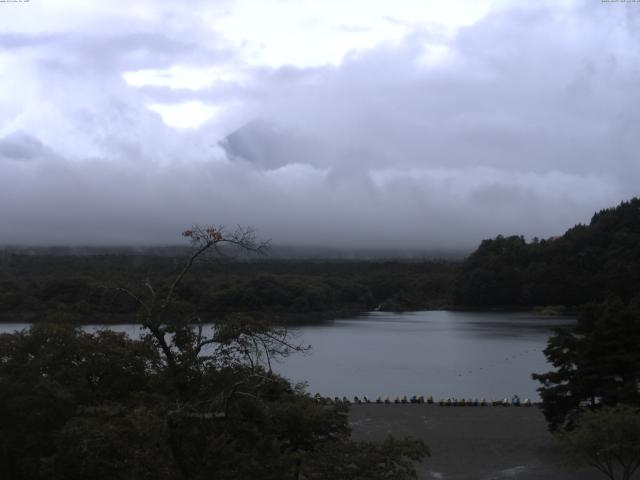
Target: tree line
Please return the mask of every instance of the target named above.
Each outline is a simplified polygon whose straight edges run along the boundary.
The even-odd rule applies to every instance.
[[[177,302],[183,310],[212,319],[221,318],[228,313],[243,312],[265,317],[297,321],[371,310],[379,307],[385,310],[413,310],[447,306],[457,263],[449,261],[402,262],[398,261],[327,261],[271,260],[267,257],[250,261],[229,261],[203,262],[194,266],[191,275],[182,282],[176,290]],[[180,266],[181,256],[107,255],[74,256],[6,254],[0,269],[0,319],[11,321],[21,320],[40,321],[61,312],[81,323],[120,321],[131,317],[139,308],[132,299],[122,295],[115,295],[110,287],[140,283],[150,276],[161,284],[169,282]]]
[[[454,305],[484,307],[512,306],[523,307],[551,305],[578,306],[593,302],[602,302],[607,296],[615,295],[627,303],[640,289],[640,199],[634,198],[614,208],[606,209],[594,214],[588,225],[576,225],[561,236],[540,240],[535,238],[528,242],[521,236],[502,236],[482,241],[479,247],[462,263],[454,284],[452,294]]]

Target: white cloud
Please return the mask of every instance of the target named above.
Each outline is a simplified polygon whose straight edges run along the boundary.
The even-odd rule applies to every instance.
[[[150,86],[158,86],[167,87],[175,89],[183,89],[198,90],[218,84],[229,82],[235,82],[240,83],[244,80],[246,75],[237,67],[231,66],[209,66],[202,67],[174,65],[165,69],[149,69],[126,72],[123,73],[123,77],[128,84],[135,87]]]
[[[255,65],[266,65],[277,67],[288,64],[305,67],[329,64],[338,65],[348,52],[372,48],[383,42],[398,41],[413,29],[427,25],[439,25],[452,31],[461,26],[471,24],[487,14],[491,6],[499,2],[482,0],[459,0],[454,3],[437,0],[399,0],[394,2],[365,0],[326,0],[322,2],[311,0],[265,0],[258,2],[247,0],[237,0],[230,8],[229,14],[212,21],[213,26],[239,47],[249,62]]]
[[[113,2],[87,3],[76,9],[71,2],[34,2],[29,15],[20,13],[10,31],[0,37],[0,242],[71,243],[180,242],[178,232],[193,222],[249,223],[278,243],[385,246],[473,246],[483,237],[514,233],[543,236],[556,234],[578,221],[587,221],[593,211],[636,194],[640,182],[639,95],[638,9],[580,2],[549,3],[502,9],[480,21],[488,5],[476,3],[460,17],[439,1],[419,9],[413,1],[393,3],[393,19],[382,3],[314,3],[308,15],[297,2],[267,0],[258,12],[242,2],[196,3],[188,10],[173,2],[140,1],[132,12]],[[242,140],[244,158],[232,157],[217,143],[227,134],[259,115],[270,128],[256,130]],[[255,32],[246,18],[251,12],[262,22]],[[50,14],[47,25],[36,20],[35,12]]]
[[[175,104],[149,104],[148,108],[153,111],[157,112],[168,126],[182,129],[187,128],[196,128],[213,118],[220,113],[220,107],[206,104],[196,101],[192,101]]]

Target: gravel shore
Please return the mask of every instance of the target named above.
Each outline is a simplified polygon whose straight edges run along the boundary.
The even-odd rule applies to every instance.
[[[553,438],[547,430],[542,412],[536,407],[443,407],[425,404],[360,404],[351,406],[350,421],[354,438],[361,440],[381,440],[390,435],[399,438],[407,436],[423,439],[431,449],[431,455],[418,469],[420,479],[460,480],[464,479],[483,480],[513,479],[536,480],[597,480],[603,478],[601,474],[589,468],[575,470],[562,464]]]

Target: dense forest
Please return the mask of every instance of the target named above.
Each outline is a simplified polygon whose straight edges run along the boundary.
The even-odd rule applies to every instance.
[[[120,287],[136,303],[143,334],[139,340],[108,330],[89,333],[61,319],[33,324],[30,329],[0,336],[0,460],[3,477],[15,480],[148,479],[161,480],[248,479],[389,479],[408,480],[416,477],[414,465],[430,453],[423,441],[388,437],[384,442],[359,442],[351,439],[346,404],[309,396],[301,385],[295,385],[271,371],[271,360],[307,348],[293,343],[286,328],[272,326],[244,315],[232,315],[216,323],[211,335],[176,314],[176,308],[182,301],[177,289],[190,275],[197,260],[204,260],[206,251],[218,251],[218,244],[235,244],[248,251],[261,250],[249,232],[240,230],[227,236],[213,228],[185,232],[195,249],[165,286],[145,280],[142,290]]]
[[[602,300],[612,293],[627,302],[640,287],[640,199],[635,198],[616,207],[596,212],[589,225],[577,225],[558,237],[527,241],[521,236],[502,236],[482,241],[479,247],[462,262],[451,260],[366,260],[272,259],[268,257],[204,263],[195,266],[191,276],[180,285],[177,305],[183,315],[195,315],[212,320],[230,313],[243,312],[278,321],[310,321],[375,309],[398,311],[439,308],[526,308],[554,305],[571,308]],[[0,319],[4,321],[39,321],[64,315],[80,322],[107,322],[130,321],[138,306],[130,298],[117,294],[115,288],[138,285],[148,279],[163,285],[180,267],[185,252],[170,249],[125,253],[73,255],[37,250],[30,252],[5,250],[0,255]]]
[[[615,295],[628,302],[640,289],[640,199],[635,198],[614,208],[606,209],[594,214],[589,225],[576,225],[561,236],[543,240],[534,239],[529,243],[521,236],[499,236],[494,239],[483,241],[477,250],[464,261],[457,276],[452,293],[454,304],[458,305],[484,307],[525,307],[551,305],[577,306],[600,301],[610,295]]]
[[[384,310],[410,310],[446,307],[451,302],[449,297],[457,263],[450,261],[372,261],[270,260],[268,256],[251,260],[204,262],[195,266],[178,290],[178,306],[185,315],[196,315],[209,319],[219,318],[231,312],[243,312],[280,321],[312,320],[380,308]],[[167,282],[182,265],[185,256],[139,254],[131,255],[48,255],[5,252],[0,261],[0,319],[7,321],[40,321],[52,316],[66,315],[82,322],[130,321],[138,306],[127,296],[117,294],[115,288],[137,286],[149,278],[160,285]]]

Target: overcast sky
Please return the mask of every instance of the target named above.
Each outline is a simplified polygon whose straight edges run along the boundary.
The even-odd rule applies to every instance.
[[[560,234],[577,222],[588,222],[593,212],[639,194],[640,178],[640,3],[603,1],[377,0],[218,0],[0,1],[0,244],[179,244],[181,230],[195,223],[250,225],[275,243],[355,247],[471,247],[500,233],[545,237]],[[240,128],[244,149],[234,149],[225,138]]]

